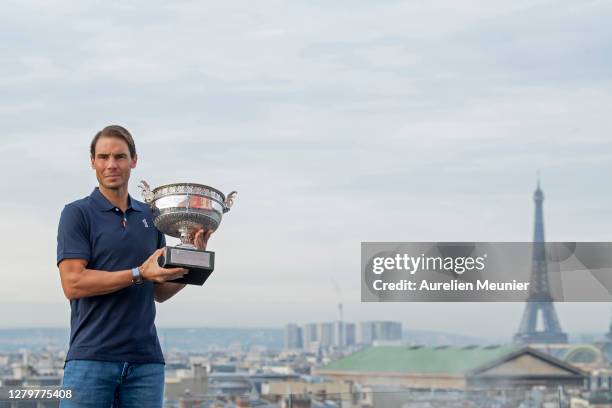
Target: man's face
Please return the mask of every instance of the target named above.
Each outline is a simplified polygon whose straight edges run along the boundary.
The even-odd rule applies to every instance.
[[[116,190],[127,187],[128,182],[132,168],[136,168],[137,156],[131,157],[127,143],[123,139],[115,137],[100,137],[97,142],[95,148],[95,155],[91,160],[92,167],[96,172],[96,176],[99,183],[103,188]]]

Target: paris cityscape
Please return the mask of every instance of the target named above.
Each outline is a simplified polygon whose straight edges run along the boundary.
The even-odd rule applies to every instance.
[[[367,0],[78,2],[73,0],[8,0],[1,5],[0,170],[0,246],[5,249],[0,290],[0,408],[49,408],[98,400],[141,403],[144,408],[393,408],[612,408],[612,269],[591,267],[570,269],[581,260],[572,249],[566,271],[543,262],[565,244],[605,244],[597,254],[612,254],[612,190],[605,181],[612,172],[612,1],[598,0]],[[193,256],[215,270],[203,285],[157,287],[153,299],[140,300],[158,280],[140,270],[154,249],[184,244],[216,254]],[[476,256],[449,264],[446,275],[436,265],[442,244],[517,244],[517,251],[488,251],[485,262]],[[94,217],[61,217],[68,204],[85,200],[106,184],[108,194]],[[162,229],[152,216],[158,199],[179,209]],[[202,222],[182,224],[194,211],[207,217],[210,242],[190,236]],[[413,257],[390,259],[396,248]],[[109,374],[91,367],[123,367]],[[122,275],[125,292],[111,284]],[[169,187],[161,198],[153,192],[161,186]],[[69,390],[83,398],[67,401]],[[155,382],[141,370],[155,370]],[[427,277],[423,291],[414,283]],[[407,250],[423,243],[424,251]]]
[[[490,344],[476,338],[431,332],[415,332],[392,320],[345,322],[342,303],[338,303],[335,319],[326,322],[288,323],[281,329],[158,328],[166,362],[165,408],[304,407],[384,408],[490,407],[507,408],[612,407],[612,323],[591,341],[573,338],[564,331],[549,293],[543,251],[544,238],[543,195],[539,182],[534,194],[535,212],[530,296],[525,303],[523,316],[512,339],[500,344]],[[58,398],[15,398],[14,390],[60,390],[69,331],[62,329],[2,329],[0,333],[0,407],[58,407]]]

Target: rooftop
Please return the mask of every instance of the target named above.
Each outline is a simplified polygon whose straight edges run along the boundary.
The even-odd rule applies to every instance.
[[[404,373],[464,373],[484,364],[495,360],[510,353],[517,351],[521,347],[511,346],[455,347],[444,347],[387,346],[383,347],[372,347],[359,351],[341,359],[331,362],[320,370],[333,371],[391,372]]]

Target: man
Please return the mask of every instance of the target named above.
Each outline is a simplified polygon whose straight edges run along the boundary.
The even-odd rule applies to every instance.
[[[155,228],[149,207],[128,195],[128,183],[131,171],[138,164],[134,141],[128,130],[114,124],[103,129],[95,135],[90,145],[91,163],[99,184],[89,196],[66,205],[62,213],[58,230],[57,260],[63,290],[71,305],[71,332],[69,349],[66,358],[62,388],[71,392],[71,398],[62,399],[60,407],[163,407],[164,360],[155,328],[155,301],[162,302],[173,296],[186,285],[170,282],[188,272],[182,268],[161,268],[156,261],[163,253],[165,245],[164,235]],[[194,244],[204,250],[212,232],[200,230],[194,237]]]

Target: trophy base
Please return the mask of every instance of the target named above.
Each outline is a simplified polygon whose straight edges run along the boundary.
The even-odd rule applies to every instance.
[[[166,247],[166,255],[158,258],[158,263],[161,267],[166,268],[181,267],[190,271],[182,277],[167,282],[182,283],[202,286],[214,270],[214,252],[196,249],[185,246],[179,246],[177,247]]]

